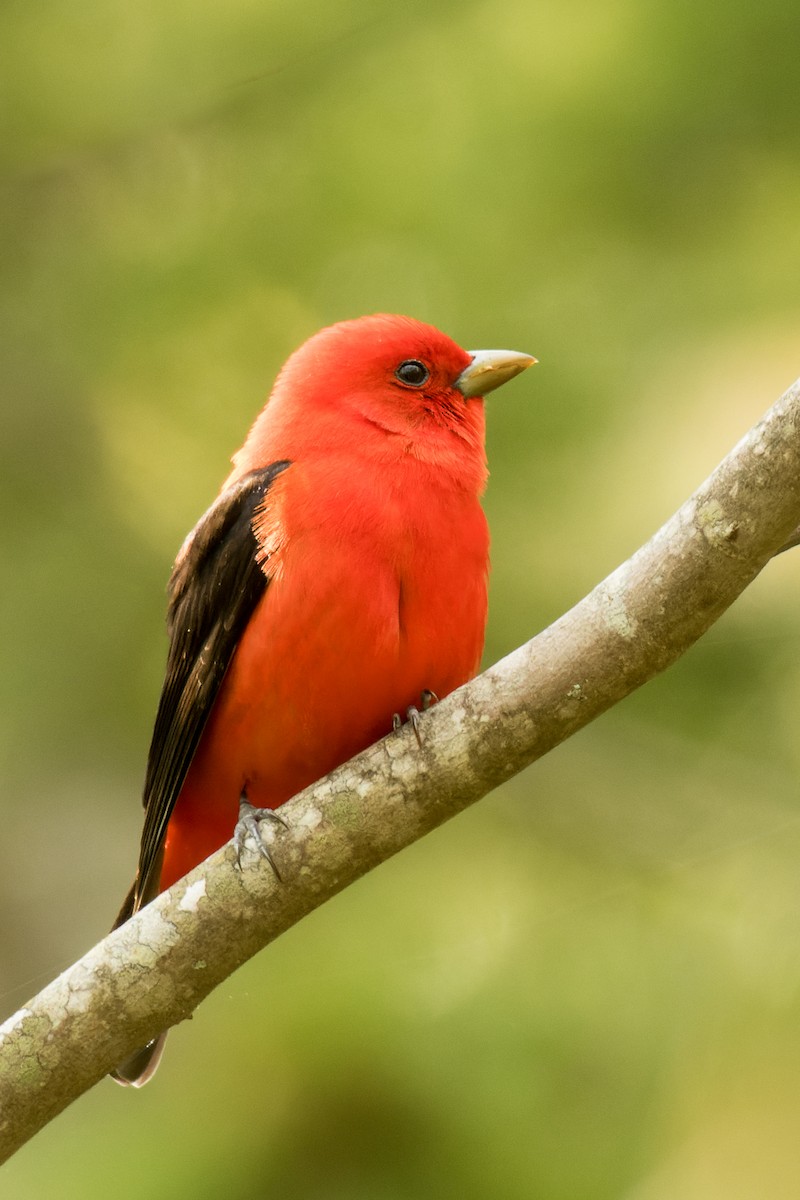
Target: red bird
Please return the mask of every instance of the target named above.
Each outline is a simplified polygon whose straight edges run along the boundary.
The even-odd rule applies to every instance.
[[[486,481],[483,396],[537,360],[512,350],[466,352],[434,327],[401,316],[375,315],[333,325],[316,334],[288,358],[218,497],[182,545],[169,582],[169,659],[149,754],[144,791],[145,817],[137,875],[117,921],[117,926],[235,835],[236,844],[289,798],[393,729],[393,715],[411,710],[430,692],[441,698],[475,675],[482,651],[487,611],[488,529],[479,500]],[[117,1081],[140,1087],[155,1072],[165,1034],[116,1069]]]

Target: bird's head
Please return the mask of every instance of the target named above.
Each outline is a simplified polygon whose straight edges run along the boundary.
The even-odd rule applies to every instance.
[[[404,316],[378,314],[342,322],[320,330],[291,355],[280,372],[267,406],[251,432],[248,444],[262,429],[272,443],[279,431],[285,439],[280,457],[296,457],[293,444],[299,436],[305,448],[313,444],[325,453],[343,448],[354,454],[361,450],[382,457],[406,454],[442,466],[465,456],[483,461],[484,433],[483,396],[536,361],[531,356],[511,351],[466,351],[435,327]]]

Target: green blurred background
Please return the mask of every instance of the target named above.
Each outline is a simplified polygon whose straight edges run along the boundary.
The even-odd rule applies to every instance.
[[[283,358],[321,324],[375,310],[406,312],[437,324],[466,346],[506,345],[536,353],[542,365],[489,401],[493,575],[488,662],[553,620],[647,538],[800,371],[800,116],[796,81],[800,12],[795,0],[574,0],[395,3],[110,0],[8,0],[0,11],[2,204],[0,472],[2,560],[0,1016],[6,1016],[105,933],[131,877],[140,828],[139,787],[164,660],[164,583],[181,538],[211,498]],[[795,1200],[800,1193],[800,978],[798,553],[773,564],[707,638],[676,667],[527,773],[315,914],[229,981],[173,1037],[157,1082],[138,1095],[101,1083],[17,1155],[2,1179],[9,1197],[213,1198],[593,1200]]]

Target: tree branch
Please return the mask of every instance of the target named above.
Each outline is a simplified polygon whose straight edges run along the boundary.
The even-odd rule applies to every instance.
[[[4,1160],[53,1117],[144,1042],[189,1015],[206,995],[246,960],[328,898],[537,759],[678,658],[717,620],[800,524],[800,379],[717,467],[716,471],[646,545],[553,625],[425,714],[421,751],[410,729],[392,734],[295,798],[281,810],[291,825],[272,842],[284,883],[254,854],[242,873],[234,868],[232,847],[227,845],[91,951],[0,1027],[0,1162]]]

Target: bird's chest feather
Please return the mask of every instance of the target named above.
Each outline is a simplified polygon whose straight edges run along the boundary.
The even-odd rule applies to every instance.
[[[437,494],[434,488],[403,499],[396,489],[378,486],[368,494],[348,481],[311,503],[288,487],[289,469],[284,493],[276,486],[277,501],[256,525],[269,582],[232,659],[173,817],[165,873],[169,882],[226,838],[242,788],[254,805],[274,807],[391,730],[393,715],[419,703],[425,688],[442,698],[475,674],[482,650],[486,616],[488,533],[477,497]]]
[[[475,674],[482,649],[486,616],[488,533],[477,496],[430,485],[413,474],[400,481],[373,479],[369,487],[357,477],[332,470],[302,471],[291,467],[279,478],[255,527],[269,584],[242,638],[221,691],[211,724],[241,730],[241,744],[253,748],[252,760],[272,766],[284,760],[286,778],[299,774],[298,762],[326,769],[390,730],[393,714],[417,703],[424,688],[443,696]]]
[[[477,496],[439,479],[422,464],[411,462],[403,472],[369,475],[369,480],[347,471],[336,471],[336,463],[323,463],[315,469],[291,468],[279,482],[256,528],[262,564],[270,582],[257,623],[264,626],[264,638],[281,640],[281,629],[294,640],[319,643],[319,654],[335,655],[336,647],[387,669],[394,659],[401,674],[409,674],[414,663],[469,659],[472,665],[479,655],[486,615],[486,582],[488,566],[488,530]]]

